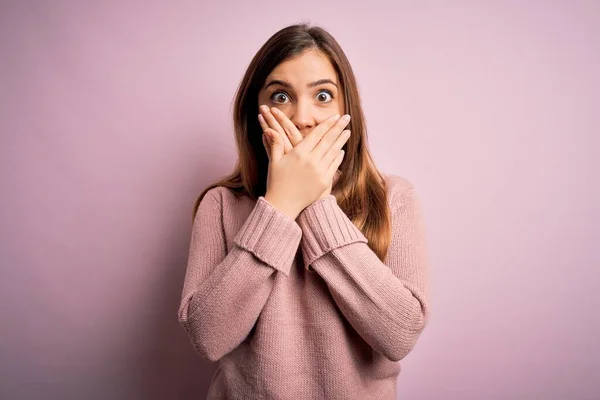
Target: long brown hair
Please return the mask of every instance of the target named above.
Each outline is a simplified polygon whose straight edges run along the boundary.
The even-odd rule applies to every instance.
[[[280,63],[307,50],[318,49],[327,56],[335,69],[344,94],[345,112],[351,115],[351,123],[345,128],[351,130],[352,134],[344,146],[346,156],[339,167],[340,177],[332,188],[332,192],[341,208],[368,240],[368,245],[380,260],[384,261],[391,238],[391,219],[387,199],[386,183],[381,173],[377,170],[367,147],[367,131],[355,77],[348,59],[337,41],[323,28],[304,23],[287,26],[275,33],[259,50],[250,63],[235,95],[233,115],[235,140],[237,145],[238,159],[232,173],[206,188],[197,199],[193,212],[194,217],[203,197],[210,189],[220,186],[227,187],[237,196],[247,195],[254,200],[265,194],[269,161],[262,142],[262,130],[257,120],[259,92],[270,72]]]

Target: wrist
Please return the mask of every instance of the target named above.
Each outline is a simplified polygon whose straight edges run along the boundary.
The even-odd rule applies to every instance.
[[[271,196],[267,193],[262,197],[274,207],[294,220],[296,219],[300,212],[292,205]]]

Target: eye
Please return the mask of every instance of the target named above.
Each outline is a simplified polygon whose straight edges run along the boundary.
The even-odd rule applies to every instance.
[[[275,103],[282,104],[278,101],[273,100],[278,97],[279,97],[280,100],[282,96],[285,98],[289,97],[288,96],[285,92],[279,91],[275,91],[270,98],[271,101],[272,99]]]
[[[331,91],[326,89],[318,91],[317,98],[322,102],[326,103],[332,101],[335,97]],[[288,94],[282,91],[275,91],[269,99],[278,104],[285,103],[285,99],[289,98]],[[328,101],[328,95],[330,99]]]
[[[317,97],[320,99],[323,99],[323,97],[327,98],[327,96],[323,96],[322,93],[325,93],[331,97],[331,100],[328,100],[330,101],[334,99],[334,95],[333,94],[330,90],[325,89],[318,92],[319,93]],[[328,101],[324,101],[327,102],[329,102]]]

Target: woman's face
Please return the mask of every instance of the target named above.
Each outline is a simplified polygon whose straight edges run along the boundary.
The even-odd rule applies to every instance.
[[[269,74],[259,93],[258,106],[266,105],[270,108],[275,107],[282,111],[296,126],[304,138],[320,123],[333,114],[343,115],[345,111],[342,89],[333,66],[327,57],[320,51],[312,49],[281,63]]]

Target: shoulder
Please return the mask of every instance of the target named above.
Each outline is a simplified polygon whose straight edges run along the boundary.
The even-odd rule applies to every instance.
[[[205,204],[210,207],[217,208],[222,212],[229,214],[233,213],[234,214],[241,212],[247,208],[252,206],[249,196],[237,194],[229,188],[224,186],[215,186],[217,187],[210,188],[204,195],[201,201],[201,206]]]
[[[404,177],[399,175],[385,173],[381,173],[385,180],[388,196],[389,202],[394,205],[398,199],[402,196],[414,190],[414,186],[411,181]]]
[[[388,195],[388,203],[394,224],[399,223],[403,224],[416,223],[422,223],[420,197],[416,194],[414,184],[406,178],[401,176],[388,174],[383,174],[386,180]]]

